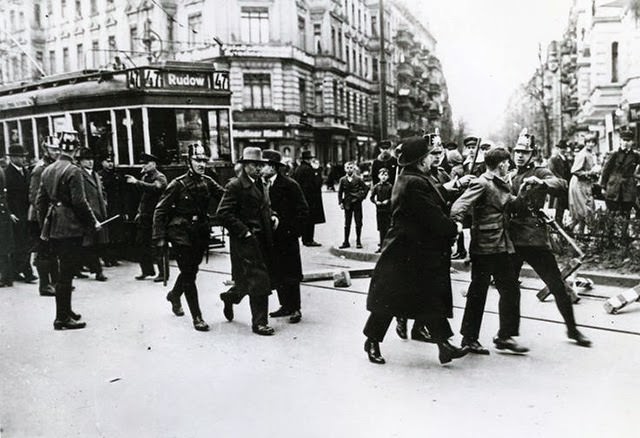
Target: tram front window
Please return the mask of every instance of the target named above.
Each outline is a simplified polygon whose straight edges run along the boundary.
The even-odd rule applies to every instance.
[[[89,148],[101,159],[114,153],[113,147],[111,121],[109,111],[100,111],[96,112],[86,112],[86,123],[87,143]]]

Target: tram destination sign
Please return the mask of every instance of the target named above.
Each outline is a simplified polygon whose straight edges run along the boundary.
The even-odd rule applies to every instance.
[[[229,91],[229,81],[228,72],[224,71],[204,72],[199,72],[177,71],[148,68],[140,68],[127,71],[127,87],[141,89],[159,89],[204,90]]]

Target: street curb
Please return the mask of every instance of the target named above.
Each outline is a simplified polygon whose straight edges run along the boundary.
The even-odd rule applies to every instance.
[[[630,288],[640,284],[640,276],[635,275],[617,274],[611,274],[597,271],[579,270],[579,276],[590,279],[597,285],[623,287]],[[379,254],[369,252],[331,247],[329,250],[332,255],[347,259],[373,263],[377,262],[379,258]],[[470,272],[470,266],[465,264],[460,260],[453,260],[450,265],[458,271],[465,272]],[[521,272],[524,277],[533,278],[538,277],[534,270],[527,265],[524,265]],[[307,274],[302,281],[316,281],[328,279],[333,279],[332,274],[328,277],[326,271],[323,278],[306,280]],[[368,276],[361,271],[367,270],[353,270],[360,275],[350,271],[351,276]],[[318,272],[309,274],[312,276],[322,274]],[[373,271],[369,268],[368,275]]]

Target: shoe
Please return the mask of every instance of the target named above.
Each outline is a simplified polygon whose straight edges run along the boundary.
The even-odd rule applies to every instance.
[[[42,287],[39,291],[40,296],[55,296],[55,290],[52,285],[48,285],[43,288]]]
[[[269,316],[275,318],[289,316],[293,315],[294,311],[286,310],[284,307],[280,307],[278,310],[273,312],[269,313]]]
[[[160,274],[158,274],[153,280],[153,282],[158,283],[163,282],[164,280],[163,276]]]
[[[303,243],[304,246],[311,247],[317,247],[322,246],[321,244],[315,241],[310,241],[312,242]]]
[[[408,339],[407,334],[407,319],[398,317],[396,319],[396,329],[395,329],[397,334],[400,338],[405,340]]]
[[[89,276],[81,272],[79,272],[75,274],[74,277],[78,279],[85,279],[89,278]]]
[[[364,349],[368,356],[369,361],[376,364],[385,364],[386,362],[384,358],[381,355],[379,347],[379,343],[375,341],[368,337],[364,345]]]
[[[356,248],[358,249],[362,249],[363,247],[361,243],[359,242],[356,243]]]
[[[467,257],[467,253],[465,252],[456,252],[451,256],[451,260],[463,260]]]
[[[137,280],[144,280],[148,277],[155,275],[156,274],[141,274],[135,277],[133,277]]]
[[[496,336],[493,340],[495,347],[499,350],[508,350],[520,354],[527,353],[530,349],[519,344],[511,337],[504,338],[500,338]]]
[[[55,320],[53,324],[55,330],[65,330],[82,329],[86,327],[86,322],[81,322],[75,321],[70,317],[65,320]]]
[[[97,281],[104,282],[108,280],[108,278],[102,273],[98,273],[97,275],[96,273],[95,280]]]
[[[259,325],[257,326],[253,326],[252,329],[253,333],[264,336],[270,336],[274,334],[275,333],[274,329],[270,327],[267,325]]]
[[[466,347],[470,353],[481,355],[489,355],[490,351],[482,346],[477,340],[471,340],[464,337],[461,344],[462,347]]]
[[[175,315],[180,317],[185,315],[179,298],[177,300],[173,295],[171,290],[167,295],[166,298],[171,304],[172,306],[172,311]]]
[[[70,311],[69,315],[71,319],[73,319],[75,321],[79,321],[81,318],[81,314],[78,314],[72,311]]]
[[[195,330],[200,331],[209,331],[209,326],[206,322],[205,323],[201,317],[198,317],[194,318],[193,323]]]
[[[233,305],[232,301],[228,298],[225,298],[222,293],[220,296],[221,299],[224,303],[223,314],[227,320],[229,322],[233,321],[234,317]]]
[[[454,359],[463,357],[469,353],[469,349],[465,347],[461,348],[456,347],[448,342],[450,341],[446,341],[437,344],[439,351],[439,360],[441,364],[449,363]]]
[[[116,260],[111,262],[111,266],[114,267],[120,266],[120,263]]]
[[[377,253],[381,253],[381,248],[379,248],[374,252]]]
[[[411,332],[411,339],[413,340],[430,343],[435,343],[429,332],[426,327],[422,326],[421,327],[417,329],[414,327]]]
[[[568,337],[573,340],[577,343],[577,345],[585,347],[591,347],[592,343],[591,340],[584,335],[583,335],[578,329],[568,330],[567,335]]]
[[[288,323],[294,324],[298,323],[301,321],[302,315],[300,311],[298,310],[292,313],[288,321],[290,322]]]
[[[38,279],[38,277],[32,274],[30,275],[28,275],[23,278],[22,281],[28,284],[32,284],[36,282]]]
[[[341,243],[343,244],[339,246],[339,249],[343,249],[351,247],[349,246],[351,245],[347,242],[343,242],[345,243]]]
[[[104,261],[104,267],[111,267],[113,266],[111,262],[109,261]]]

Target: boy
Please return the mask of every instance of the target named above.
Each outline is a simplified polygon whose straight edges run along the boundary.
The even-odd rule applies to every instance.
[[[376,213],[377,227],[380,237],[379,246],[375,253],[380,253],[383,241],[390,224],[391,216],[391,208],[390,204],[391,200],[392,185],[388,182],[389,177],[389,173],[388,169],[383,167],[379,170],[378,175],[379,182],[374,185],[370,199],[376,206]]]
[[[362,248],[361,240],[362,218],[362,202],[366,197],[368,190],[366,183],[358,176],[354,173],[355,167],[355,163],[351,161],[344,164],[346,175],[339,180],[338,200],[340,208],[344,210],[345,214],[344,243],[338,248],[350,248],[349,239],[352,218],[355,218],[356,238],[357,236],[356,248]]]

